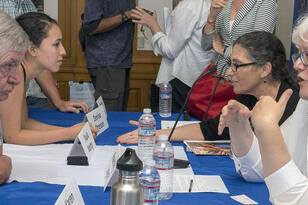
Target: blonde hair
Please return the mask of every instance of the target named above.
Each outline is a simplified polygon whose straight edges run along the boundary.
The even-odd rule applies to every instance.
[[[0,56],[1,56],[5,53],[12,50],[17,51],[23,51],[23,52],[27,51],[29,44],[29,39],[27,35],[24,31],[14,19],[9,16],[9,15],[2,11],[0,11]]]
[[[306,34],[308,35],[308,15],[304,16],[298,20],[296,25],[293,31],[292,37],[292,41],[295,45],[298,48],[300,44],[301,39],[302,40],[306,42],[308,42],[308,37],[304,38],[305,33]]]

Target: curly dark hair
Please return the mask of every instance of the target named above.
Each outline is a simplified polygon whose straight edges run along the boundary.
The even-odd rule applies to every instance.
[[[257,63],[258,66],[262,66],[267,62],[271,63],[272,67],[272,72],[271,74],[273,79],[277,81],[286,81],[291,87],[295,88],[299,87],[295,81],[294,78],[288,71],[286,64],[286,56],[285,49],[281,41],[274,35],[268,32],[262,31],[255,31],[253,32],[247,33],[243,35],[236,40],[233,45],[239,45],[247,50],[247,56],[252,60]]]
[[[50,29],[53,24],[57,24],[56,20],[53,19],[47,15],[43,13],[35,12],[31,12],[23,14],[16,18],[16,20],[23,29],[27,34],[28,35],[30,40],[35,46],[39,47],[41,43],[48,35],[48,33]]]

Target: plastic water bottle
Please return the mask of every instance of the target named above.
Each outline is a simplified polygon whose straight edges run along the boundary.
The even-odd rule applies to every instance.
[[[144,189],[144,205],[158,205],[159,194],[160,182],[160,177],[158,172],[155,167],[155,162],[154,160],[150,160],[145,162],[143,169],[140,174],[139,177],[141,185],[143,185]]]
[[[141,116],[139,120],[138,133],[138,155],[144,162],[148,160],[152,160],[153,159],[153,155],[155,143],[156,119],[155,121],[155,119],[151,113],[151,109],[145,107],[143,115]]]
[[[159,115],[162,117],[169,117],[171,116],[172,100],[172,88],[170,84],[168,83],[163,83],[161,84],[160,85],[159,103]]]
[[[159,173],[161,182],[160,187],[159,200],[167,200],[171,198],[173,194],[173,180],[174,158],[174,151],[172,146],[168,140],[168,136],[166,135],[161,135],[160,134],[158,143],[155,145],[154,154],[154,159],[156,163],[155,166]]]

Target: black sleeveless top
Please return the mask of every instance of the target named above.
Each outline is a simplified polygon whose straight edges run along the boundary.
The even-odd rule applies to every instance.
[[[21,66],[23,70],[24,78],[24,83],[26,83],[26,72],[23,64],[21,62]]]

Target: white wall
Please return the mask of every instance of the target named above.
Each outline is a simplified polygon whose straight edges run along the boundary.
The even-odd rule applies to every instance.
[[[148,10],[152,11],[156,10],[158,19],[158,22],[162,30],[164,31],[163,9],[163,7],[168,7],[171,11],[172,7],[172,0],[139,0],[139,7],[144,8]],[[152,35],[150,29],[144,26],[145,30],[145,38],[142,32],[140,30],[141,26],[139,25],[138,24],[137,35],[137,49],[140,50],[152,50],[151,41]]]
[[[277,0],[277,2],[279,9],[278,21],[276,27],[276,35],[283,43],[286,50],[287,57],[289,60],[290,53],[291,41],[292,29],[293,17],[294,5],[294,1],[286,0]]]
[[[45,13],[51,17],[57,20],[58,20],[58,0],[44,0],[44,13]]]

